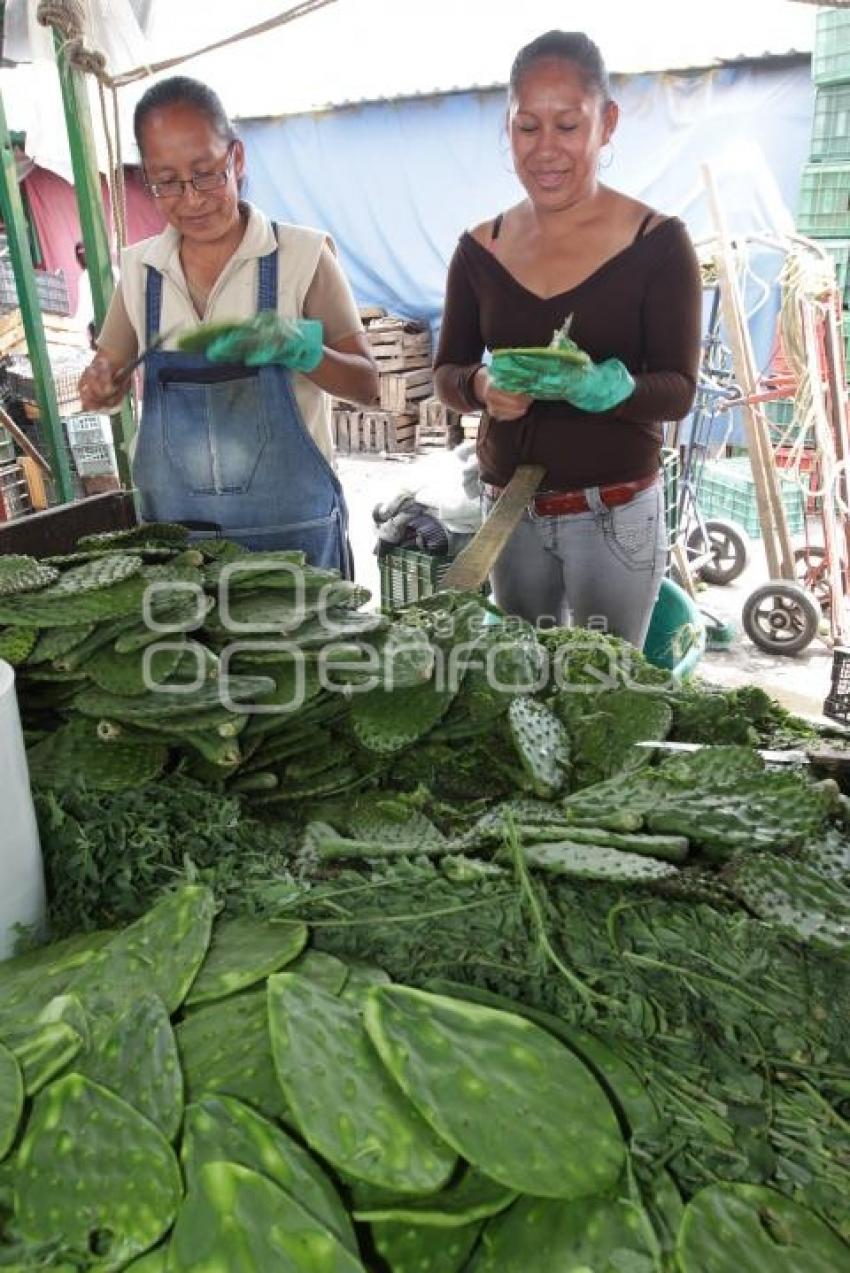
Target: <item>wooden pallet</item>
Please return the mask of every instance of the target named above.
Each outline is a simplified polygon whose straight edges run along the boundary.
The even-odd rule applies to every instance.
[[[417,403],[431,396],[433,388],[433,377],[430,367],[424,368],[399,372],[388,372],[380,376],[379,392],[380,406],[384,410],[401,414],[418,414]]]
[[[82,350],[88,350],[87,338],[73,319],[43,312],[41,316],[47,345],[64,348],[70,347]],[[0,315],[0,356],[9,356],[17,354],[27,355],[28,350],[20,308]]]
[[[480,420],[480,414],[465,413],[461,417],[460,421],[463,432],[463,436],[465,440],[477,440]]]

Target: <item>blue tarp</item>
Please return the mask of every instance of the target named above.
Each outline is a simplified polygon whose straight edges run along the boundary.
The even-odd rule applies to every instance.
[[[523,193],[512,171],[506,131],[504,91],[487,90],[355,106],[285,119],[244,121],[239,126],[247,148],[247,196],[276,218],[322,227],[333,235],[359,303],[381,305],[391,312],[439,323],[447,265],[459,233],[516,202]],[[613,84],[622,111],[611,166],[603,175],[606,182],[667,213],[681,215],[696,240],[712,234],[701,168],[711,165],[732,233],[783,232],[793,228],[801,170],[808,153],[814,95],[807,59],[736,66],[699,74],[620,77]],[[765,366],[770,353],[777,309],[776,288],[765,299],[757,286],[749,288],[748,307],[760,305],[751,322],[757,360]],[[754,258],[756,272],[775,278],[780,258]]]

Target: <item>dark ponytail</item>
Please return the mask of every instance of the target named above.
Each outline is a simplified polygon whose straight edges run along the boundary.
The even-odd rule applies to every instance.
[[[189,106],[205,116],[216,133],[229,144],[237,140],[237,134],[217,94],[210,88],[201,82],[186,76],[173,76],[156,83],[145,92],[135,107],[133,122],[134,133],[138,149],[142,153],[141,136],[145,122],[153,112],[170,106],[181,105]]]
[[[581,73],[587,88],[598,93],[604,104],[612,99],[608,73],[598,46],[585,33],[551,30],[532,41],[519,50],[512,65],[509,78],[509,90],[512,97],[516,94],[522,77],[532,66],[543,59],[559,58],[573,63]]]

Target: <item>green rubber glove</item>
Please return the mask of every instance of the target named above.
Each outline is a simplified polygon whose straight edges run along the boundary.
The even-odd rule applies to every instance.
[[[292,370],[312,371],[319,365],[324,354],[323,339],[323,325],[320,320],[301,319],[293,320],[282,318],[270,311],[224,330],[212,340],[205,350],[205,356],[212,362],[236,363],[240,362],[250,366],[279,365]]]
[[[489,370],[490,377],[497,388],[507,392],[527,394],[533,398],[545,400],[563,400],[587,412],[604,412],[614,408],[631,396],[635,387],[634,379],[620,359],[611,358],[595,364],[586,356],[580,361],[546,349],[527,351],[514,349],[494,352]]]

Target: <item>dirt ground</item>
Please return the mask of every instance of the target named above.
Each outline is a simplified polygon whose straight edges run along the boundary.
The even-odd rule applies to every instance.
[[[831,684],[832,654],[826,642],[817,636],[801,654],[792,657],[767,654],[752,643],[741,627],[741,610],[752,590],[769,580],[760,543],[753,540],[750,565],[734,583],[725,587],[702,587],[698,599],[700,606],[723,622],[733,624],[735,632],[730,644],[708,648],[699,665],[698,674],[706,681],[727,687],[756,683],[796,713],[822,721],[821,708]],[[349,506],[352,542],[357,580],[370,589],[377,604],[380,599],[380,575],[374,551],[375,536],[372,510],[376,503],[386,500],[409,481],[408,465],[422,463],[422,457],[392,459],[364,456],[339,456],[338,466]]]

